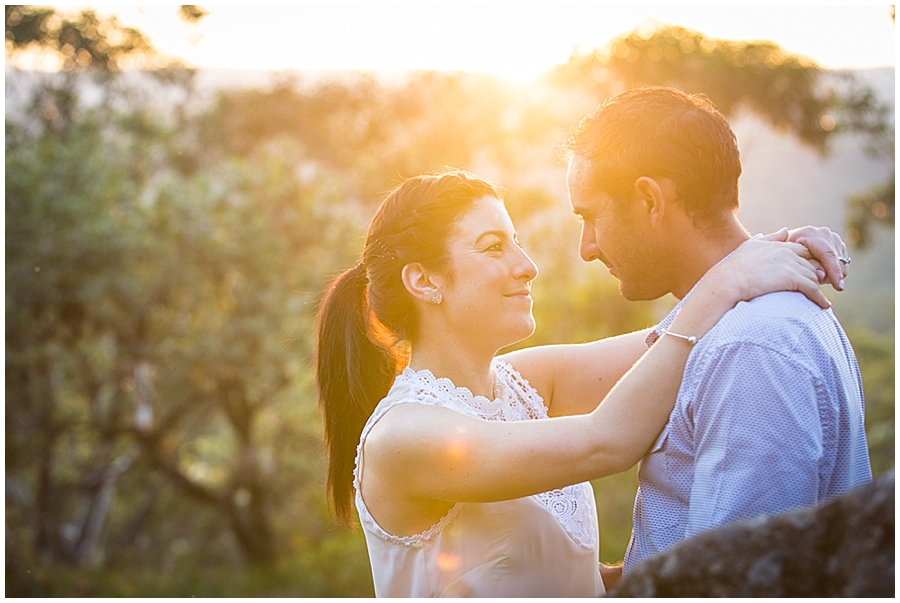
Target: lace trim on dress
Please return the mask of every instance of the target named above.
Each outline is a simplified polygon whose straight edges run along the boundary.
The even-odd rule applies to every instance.
[[[375,410],[363,430],[357,450],[354,478],[357,505],[361,520],[382,538],[400,544],[409,545],[426,540],[439,533],[456,514],[461,503],[454,505],[447,514],[425,532],[411,536],[401,537],[392,535],[383,530],[374,520],[361,497],[359,485],[359,468],[362,445],[374,424],[393,406],[403,403],[415,403],[445,407],[474,417],[495,421],[511,421],[530,420],[549,417],[542,398],[521,374],[505,361],[495,360],[492,365],[495,378],[494,400],[474,395],[468,388],[455,386],[450,379],[436,377],[428,370],[415,371],[407,367],[397,378],[394,385],[406,385],[410,390],[408,394],[392,400],[390,393]],[[591,549],[597,543],[590,503],[585,488],[590,488],[590,484],[582,483],[534,495],[534,499],[550,512],[573,540],[584,548]]]
[[[580,545],[585,548],[594,548],[596,541],[596,533],[594,527],[592,506],[584,489],[590,488],[590,484],[575,484],[559,489],[533,495],[559,522],[570,536]],[[548,418],[547,409],[541,397],[525,378],[508,363],[497,361],[495,365],[496,369],[504,374],[504,381],[508,383],[515,397],[524,401],[523,408],[529,419]]]
[[[581,483],[542,493],[534,496],[559,522],[572,539],[582,547],[591,550],[596,544],[596,533],[594,527],[592,510],[584,488],[592,487],[587,483]]]

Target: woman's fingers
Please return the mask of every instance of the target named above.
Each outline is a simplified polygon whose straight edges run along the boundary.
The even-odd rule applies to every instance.
[[[796,276],[797,290],[805,295],[812,301],[824,309],[831,308],[831,303],[824,294],[820,285],[818,273],[812,261],[795,256],[796,262],[793,266]]]
[[[759,238],[747,241],[738,248],[728,260],[730,269],[744,275],[741,299],[747,300],[766,293],[781,290],[791,290],[801,292],[822,308],[831,308],[831,303],[824,294],[820,285],[827,276],[826,271],[820,260],[807,245],[797,242],[779,242],[780,233],[773,233],[771,241]]]
[[[751,258],[755,257],[772,272],[771,276],[781,282],[788,282],[791,289],[802,293],[822,308],[830,308],[831,304],[820,287],[820,268],[807,247],[803,244],[788,242],[782,243],[774,242],[756,248],[757,256],[747,255]],[[747,251],[755,251],[751,248]]]
[[[789,232],[788,228],[784,227],[773,233],[759,237],[761,240],[768,241],[773,241],[784,242],[788,240],[789,236]]]
[[[814,259],[809,260],[815,269],[819,284],[821,285],[827,282],[827,274],[824,268],[821,263]]]
[[[840,237],[829,229],[807,226],[790,232],[789,241],[802,244],[808,248],[813,257],[817,259],[825,273],[827,279],[837,291],[844,291],[844,281],[848,273],[849,259],[846,245]]]

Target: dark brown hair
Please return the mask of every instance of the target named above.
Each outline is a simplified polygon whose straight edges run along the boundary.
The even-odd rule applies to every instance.
[[[328,450],[328,492],[335,514],[341,522],[352,524],[353,474],[356,451],[364,425],[381,399],[386,395],[396,375],[407,364],[403,344],[413,341],[418,337],[418,318],[413,299],[402,282],[401,271],[406,264],[418,262],[433,270],[443,270],[447,263],[447,241],[453,226],[476,200],[486,197],[502,198],[502,190],[496,185],[459,170],[448,169],[440,173],[408,179],[391,191],[379,206],[369,225],[361,261],[357,266],[342,273],[330,284],[320,307],[318,322],[316,379],[319,404],[325,419],[325,439]]]
[[[676,89],[664,87],[646,87],[631,90],[606,100],[594,113],[584,118],[567,141],[566,151],[591,160],[593,181],[598,188],[620,202],[633,199],[635,181],[642,176],[669,178],[676,184],[678,197],[684,203],[686,212],[692,216],[715,220],[738,208],[738,180],[741,173],[740,155],[735,134],[723,116],[708,98],[701,94],[688,95]]]

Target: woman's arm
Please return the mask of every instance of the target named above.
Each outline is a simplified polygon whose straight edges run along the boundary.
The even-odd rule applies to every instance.
[[[542,396],[551,416],[564,416],[591,413],[613,387],[647,350],[646,338],[650,329],[581,344],[536,346],[515,351],[500,357],[510,363]]]
[[[550,416],[563,416],[588,413],[595,409],[615,384],[647,350],[646,342],[647,330],[582,344],[538,346],[515,351],[500,357],[519,371],[543,397]],[[843,280],[847,275],[847,265],[838,260],[847,255],[846,245],[838,235],[827,228],[806,226],[795,230],[783,229],[763,237],[764,241],[800,243],[807,248],[809,258],[818,272],[819,282],[829,281],[836,290],[843,290]],[[817,296],[817,300],[820,304],[824,298]]]
[[[639,461],[664,425],[673,406],[692,345],[676,337],[664,336],[627,372],[597,409],[589,414],[533,421],[493,422],[470,417],[442,408],[408,404],[393,407],[370,432],[365,449],[369,475],[381,475],[374,489],[411,501],[496,501],[520,497],[623,471]],[[738,301],[779,290],[799,290],[826,307],[813,266],[799,256],[801,245],[750,241],[708,273],[670,326],[673,332],[701,337]]]

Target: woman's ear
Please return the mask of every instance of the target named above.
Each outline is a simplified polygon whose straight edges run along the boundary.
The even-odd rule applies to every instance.
[[[405,265],[401,271],[401,278],[405,287],[414,298],[423,302],[428,302],[432,301],[434,297],[440,293],[440,279],[430,273],[420,263],[416,262]]]

